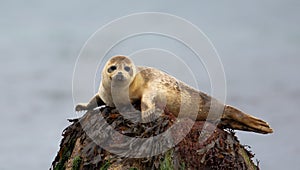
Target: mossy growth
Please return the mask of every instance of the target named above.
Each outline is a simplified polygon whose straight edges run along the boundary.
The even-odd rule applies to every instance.
[[[160,170],[170,170],[174,169],[173,164],[172,158],[173,152],[174,151],[170,150],[165,154],[164,160],[162,162],[161,161]]]
[[[180,170],[185,170],[186,168],[186,166],[184,162],[182,162],[180,168]]]
[[[109,160],[108,161],[107,160],[101,168],[100,166],[100,170],[107,170],[110,166],[111,164]]]
[[[54,170],[64,170],[66,169],[65,164],[68,160],[71,155],[74,148],[76,139],[75,138],[73,139],[68,143],[67,143],[66,147],[64,147],[59,161],[54,168]]]
[[[139,170],[135,167],[132,167],[128,170]]]
[[[81,161],[82,163],[82,158],[80,156],[76,156],[73,160],[72,166],[72,170],[79,170],[80,169]]]
[[[254,170],[260,169],[258,168],[258,164],[256,167],[255,165],[252,161],[251,159],[251,155],[248,155],[250,154],[246,152],[246,150],[240,148],[238,151],[241,156],[242,156],[247,167],[249,167],[249,169]]]

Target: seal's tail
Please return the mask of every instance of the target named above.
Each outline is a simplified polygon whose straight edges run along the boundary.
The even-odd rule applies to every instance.
[[[268,123],[253,116],[247,114],[233,107],[229,106],[225,106],[224,111],[224,113],[222,117],[221,122],[219,125],[222,127],[235,129],[239,130],[250,131],[265,134],[270,133],[274,132],[273,131],[268,124]]]

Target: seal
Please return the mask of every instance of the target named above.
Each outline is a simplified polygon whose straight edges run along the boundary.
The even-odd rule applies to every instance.
[[[265,134],[273,132],[268,123],[260,119],[245,113],[231,106],[223,104],[216,99],[200,91],[195,89],[171,76],[164,72],[154,68],[138,66],[135,66],[133,62],[129,57],[123,56],[115,56],[108,60],[102,71],[102,77],[98,93],[87,103],[80,103],[75,108],[76,111],[91,110],[99,106],[106,105],[112,107],[116,107],[120,113],[125,112],[129,114],[124,114],[128,119],[137,120],[136,117],[140,117],[143,122],[148,122],[150,118],[154,118],[158,116],[166,109],[177,117],[181,111],[182,103],[184,103],[184,109],[183,117],[192,117],[196,104],[196,120],[201,121],[207,120],[211,122],[217,122],[219,119],[218,127],[255,132]],[[141,103],[140,111],[136,112],[131,103],[138,101]],[[221,114],[216,111],[209,111],[213,108],[219,108]]]

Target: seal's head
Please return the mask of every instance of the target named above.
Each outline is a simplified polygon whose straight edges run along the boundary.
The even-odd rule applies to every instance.
[[[130,85],[134,78],[136,73],[136,69],[134,64],[133,63],[128,57],[124,56],[114,56],[107,62],[102,72],[102,80],[108,81],[106,83],[106,84],[110,84],[111,87],[127,87]]]

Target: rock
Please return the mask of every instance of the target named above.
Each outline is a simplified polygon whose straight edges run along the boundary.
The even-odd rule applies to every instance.
[[[106,107],[99,110],[88,111],[82,118],[71,120],[72,124],[64,130],[59,152],[55,158],[50,169],[56,170],[67,169],[78,170],[76,169],[84,170],[99,169],[103,170],[110,169],[126,169],[130,170],[139,169],[239,169],[258,169],[251,159],[254,155],[240,144],[235,134],[231,131],[221,129],[212,124],[201,121],[194,122],[190,119],[186,118],[179,121],[181,126],[170,128],[178,121],[172,114],[167,111],[152,123],[133,123],[124,119],[122,115],[117,112],[114,112],[112,108]],[[139,139],[146,139],[157,136],[167,131],[171,129],[168,137],[165,143],[170,145],[168,150],[162,153],[158,152],[163,148],[158,147],[149,149],[147,143],[138,143]],[[142,149],[146,154],[151,152],[153,156],[144,158],[138,158],[126,157],[126,155],[131,155],[137,151],[129,147],[140,145]],[[174,146],[171,146],[178,137],[179,139],[182,134],[188,134]],[[108,133],[102,133],[101,129],[106,129]],[[117,132],[122,135],[117,136],[112,133]],[[126,150],[119,149],[125,146]],[[130,140],[125,140],[127,135]],[[122,153],[118,155],[117,152]]]

